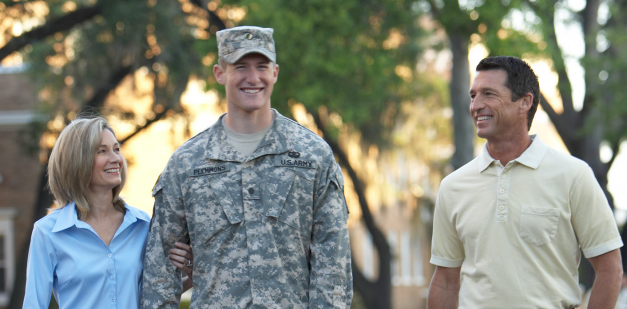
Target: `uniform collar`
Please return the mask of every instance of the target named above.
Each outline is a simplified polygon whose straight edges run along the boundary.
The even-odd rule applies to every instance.
[[[52,232],[58,232],[69,228],[73,226],[80,228],[91,228],[88,224],[78,219],[76,210],[76,206],[74,202],[70,202],[64,207],[57,211],[60,212],[54,227],[53,226]],[[124,217],[123,222],[118,231],[123,231],[127,227],[139,220],[150,222],[150,217],[136,209],[125,204],[126,211]]]
[[[536,134],[528,136],[532,139],[531,145],[517,158],[514,161],[533,169],[537,169],[545,155],[548,150],[548,146],[539,139]],[[492,158],[487,149],[487,142],[485,142],[483,151],[478,158],[478,166],[479,172],[482,172],[490,166],[496,160]]]
[[[290,151],[290,142],[288,138],[283,132],[287,132],[286,127],[290,120],[283,116],[274,109],[272,109],[275,116],[272,129],[268,131],[261,141],[257,148],[250,157],[246,158],[229,143],[227,137],[226,132],[224,128],[222,118],[227,114],[223,114],[212,127],[205,131],[207,142],[205,153],[206,158],[214,160],[237,162],[243,162],[248,159],[252,159],[269,154],[278,154]],[[217,145],[220,147],[215,147]]]

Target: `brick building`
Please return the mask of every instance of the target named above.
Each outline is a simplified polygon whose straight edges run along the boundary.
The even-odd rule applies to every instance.
[[[32,213],[37,197],[36,190],[41,168],[37,155],[27,155],[19,140],[24,130],[35,117],[36,95],[23,69],[14,67],[8,68],[0,66],[0,308],[6,307],[10,299],[15,274],[16,262],[20,257],[21,249],[32,228]]]

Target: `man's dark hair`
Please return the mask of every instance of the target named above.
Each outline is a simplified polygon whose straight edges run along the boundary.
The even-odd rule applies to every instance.
[[[518,58],[509,56],[495,56],[482,59],[476,68],[476,71],[503,70],[507,73],[507,79],[504,85],[511,90],[512,95],[511,100],[516,101],[528,93],[533,94],[533,100],[532,105],[528,113],[528,131],[530,128],[537,109],[540,98],[540,93],[538,79],[531,67],[524,61]]]

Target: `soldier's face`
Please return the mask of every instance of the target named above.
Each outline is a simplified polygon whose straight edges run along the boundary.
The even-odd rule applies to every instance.
[[[109,191],[121,183],[121,171],[123,162],[123,158],[121,153],[119,144],[111,131],[104,128],[101,142],[95,156],[91,180],[89,186],[90,190],[95,192],[100,190]]]
[[[243,57],[233,64],[226,64],[226,68],[223,68],[218,65],[214,66],[214,74],[217,81],[225,86],[228,111],[235,112],[235,109],[241,112],[249,113],[264,108],[270,108],[270,98],[272,93],[273,87],[277,80],[279,67],[264,56],[260,54],[253,53]]]

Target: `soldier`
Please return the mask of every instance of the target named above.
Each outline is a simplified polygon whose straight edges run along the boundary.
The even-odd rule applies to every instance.
[[[212,126],[189,140],[175,151],[153,189],[155,207],[145,261],[142,308],[178,308],[181,291],[176,268],[168,264],[168,250],[177,241],[190,241],[194,251],[194,290],[190,308],[350,308],[353,293],[349,237],[346,224],[348,212],[343,193],[343,176],[330,148],[320,137],[270,107],[270,97],[279,72],[272,35],[274,29],[254,27],[237,27],[217,32],[219,61],[213,70],[217,81],[226,87],[227,112]]]

